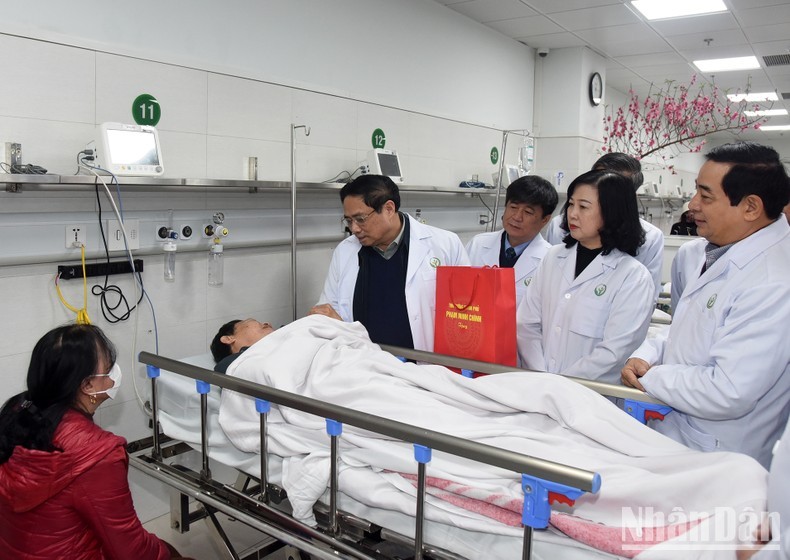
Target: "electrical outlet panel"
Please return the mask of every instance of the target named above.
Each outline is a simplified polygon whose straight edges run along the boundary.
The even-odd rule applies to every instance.
[[[105,234],[107,237],[108,251],[126,251],[126,245],[124,242],[123,232],[117,220],[107,220],[105,230]],[[124,219],[124,228],[126,231],[126,242],[129,250],[136,250],[140,248],[140,228],[138,219]]]
[[[85,272],[88,277],[102,276],[116,274],[124,274],[132,272],[132,268],[129,262],[124,260],[107,263],[86,264]],[[58,272],[61,280],[79,279],[83,278],[83,270],[81,265],[58,265]],[[134,268],[135,272],[139,273],[143,271],[143,259],[134,259]]]
[[[68,249],[79,249],[81,245],[83,246],[87,244],[86,224],[77,224],[75,225],[67,225],[65,228],[65,247]]]

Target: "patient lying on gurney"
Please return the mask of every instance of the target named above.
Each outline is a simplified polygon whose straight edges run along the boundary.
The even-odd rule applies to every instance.
[[[269,322],[262,323],[252,318],[242,320],[236,319],[223,324],[211,342],[210,349],[215,362],[214,370],[220,373],[225,373],[230,364],[249,347],[275,330]]]
[[[311,315],[272,332],[261,326],[262,336],[231,364],[226,374],[318,400],[599,473],[603,483],[597,495],[584,494],[570,510],[552,515],[551,523],[573,537],[622,556],[636,516],[640,516],[639,529],[654,527],[648,546],[692,532],[694,527],[719,523],[719,507],[741,512],[745,506],[764,509],[767,472],[750,457],[732,453],[704,453],[692,451],[627,417],[604,397],[558,375],[515,372],[471,380],[438,366],[403,363],[371,342],[363,326]],[[435,451],[427,471],[433,482],[426,508],[427,519],[478,531],[519,537],[520,511],[523,495],[518,474]],[[411,442],[400,442],[347,424],[340,439],[339,468],[341,493],[365,504],[413,515],[414,507],[412,476],[417,472]],[[329,473],[328,439],[324,419],[292,409],[273,405],[268,424],[269,450],[283,458],[282,482],[298,519],[311,520],[312,506],[326,491]],[[260,419],[253,399],[231,391],[222,391],[219,424],[233,444],[243,451],[258,452]],[[479,503],[496,504],[495,512],[480,513],[484,508],[468,506],[470,496]]]
[[[273,332],[275,328],[268,322],[260,322],[252,318],[232,320],[222,325],[210,344],[210,348],[215,364],[214,371],[224,374],[232,362],[252,345]]]

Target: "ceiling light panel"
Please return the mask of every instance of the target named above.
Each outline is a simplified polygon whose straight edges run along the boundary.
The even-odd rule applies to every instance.
[[[703,60],[696,60],[692,63],[702,72],[708,73],[711,72],[719,72],[743,70],[755,69],[760,67],[758,59],[754,56]]]
[[[692,2],[688,0],[634,0],[630,3],[649,20],[653,20],[693,16],[728,11],[722,0],[699,0]]]
[[[752,117],[757,116],[780,116],[787,115],[788,111],[785,109],[767,109],[769,110],[744,111],[744,115]]]
[[[753,102],[778,101],[778,96],[776,92],[757,92],[755,93],[750,93],[728,94],[727,97],[731,102],[738,103],[742,101]]]

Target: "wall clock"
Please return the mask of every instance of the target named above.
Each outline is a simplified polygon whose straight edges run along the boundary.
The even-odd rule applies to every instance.
[[[601,76],[598,72],[594,72],[590,77],[589,88],[589,95],[590,101],[593,106],[597,106],[601,103],[603,96],[603,84]]]

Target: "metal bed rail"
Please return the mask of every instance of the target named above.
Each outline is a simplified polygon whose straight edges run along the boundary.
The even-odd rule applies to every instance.
[[[546,488],[540,486],[541,481],[551,485],[559,485],[583,492],[596,492],[600,486],[600,476],[596,473],[550,461],[527,456],[522,454],[354,410],[276,389],[245,380],[220,374],[213,371],[147,352],[140,352],[139,361],[147,365],[152,385],[152,418],[157,419],[156,382],[160,368],[194,379],[201,397],[201,448],[203,468],[199,476],[205,481],[210,481],[207,428],[207,396],[211,385],[244,394],[255,399],[257,411],[261,414],[261,436],[262,464],[266,463],[265,450],[266,430],[265,417],[269,410],[269,403],[274,403],[325,418],[327,422],[327,432],[331,439],[331,464],[337,464],[337,441],[344,423],[413,444],[418,465],[418,498],[415,524],[414,559],[421,560],[426,549],[422,541],[423,515],[423,502],[426,485],[426,465],[433,449],[521,474],[523,480],[539,481],[537,485],[522,482],[527,500],[533,492],[546,494]],[[336,508],[337,478],[334,470],[330,478],[330,532],[337,532],[337,512]],[[525,525],[522,558],[531,558],[532,527]],[[158,426],[154,422],[152,460],[161,459],[161,448]],[[265,508],[268,483],[264,466],[261,479],[262,498],[260,504]],[[525,500],[525,517],[528,504]]]
[[[516,367],[468,359],[447,355],[387,345],[379,345],[382,349],[396,356],[412,360],[488,374],[496,374],[517,371],[534,373],[533,371]],[[577,377],[563,376],[566,378],[582,385],[602,395],[659,405],[666,406],[663,402],[650,396],[639,390],[619,385],[614,385]]]

